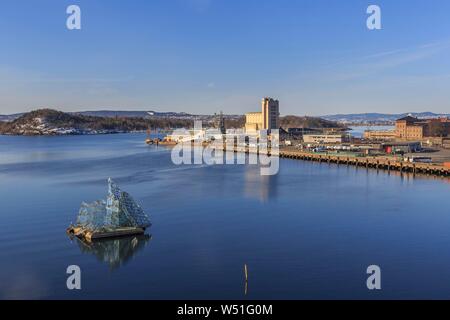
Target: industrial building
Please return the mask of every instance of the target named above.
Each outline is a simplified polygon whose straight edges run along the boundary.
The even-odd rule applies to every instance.
[[[309,134],[307,135],[303,135],[303,139],[304,143],[317,144],[339,144],[344,142],[346,137],[344,136],[346,135],[338,134]]]
[[[366,132],[365,130],[363,137],[367,140],[386,141],[391,140],[395,140],[396,138],[396,132],[392,130],[377,131],[367,130]]]
[[[279,120],[279,101],[267,97],[262,100],[262,112],[255,112],[247,113],[246,116],[245,131],[248,133],[255,133],[261,130],[279,129],[280,125]]]
[[[420,142],[393,142],[391,143],[386,143],[382,144],[382,148],[387,154],[404,153],[412,153],[419,152],[423,149]]]
[[[425,119],[423,120],[410,116],[409,116],[396,120],[396,124],[395,133],[397,138],[407,140],[421,140],[427,137],[447,137],[450,133],[450,119],[446,118]]]
[[[364,138],[368,140],[374,140],[385,141],[392,140],[415,141],[413,140],[421,141],[428,138],[444,138],[450,135],[450,119],[446,118],[420,119],[411,116],[407,116],[397,120],[395,124],[395,130],[379,131],[373,131],[369,130],[364,132]]]

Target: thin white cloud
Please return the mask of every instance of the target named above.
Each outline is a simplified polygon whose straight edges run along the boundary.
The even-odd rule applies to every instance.
[[[193,9],[198,12],[202,13],[208,10],[210,7],[212,3],[212,0],[187,0],[188,5]]]
[[[408,64],[427,59],[445,50],[450,48],[450,42],[446,41],[442,41],[418,46],[411,48],[398,49],[375,53],[352,61],[343,62],[325,67],[330,75],[329,80],[345,81],[349,80],[353,80],[373,75]]]

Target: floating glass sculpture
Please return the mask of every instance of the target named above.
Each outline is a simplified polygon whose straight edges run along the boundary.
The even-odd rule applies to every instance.
[[[92,203],[87,203],[83,202],[79,211],[79,214],[77,218],[77,225],[93,230],[97,230],[102,228],[105,226],[106,208],[106,202],[103,200],[99,200]]]
[[[123,191],[109,177],[108,182],[108,195],[106,200],[101,200],[91,203],[82,203],[77,220],[76,225],[69,227],[68,232],[72,234],[79,235],[86,238],[101,238],[140,233],[142,231],[151,226],[149,218],[142,209],[129,194]]]
[[[105,225],[113,228],[122,227],[135,227],[146,228],[150,226],[151,224],[148,217],[141,208],[128,193],[124,192],[109,178],[108,180],[109,190],[106,207]]]

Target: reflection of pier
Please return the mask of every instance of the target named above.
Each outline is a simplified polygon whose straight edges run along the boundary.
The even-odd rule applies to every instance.
[[[86,253],[95,255],[99,261],[106,263],[114,270],[124,265],[139,251],[146,247],[151,240],[151,236],[146,234],[129,237],[110,239],[97,240],[93,242],[86,242],[75,237],[82,253]]]

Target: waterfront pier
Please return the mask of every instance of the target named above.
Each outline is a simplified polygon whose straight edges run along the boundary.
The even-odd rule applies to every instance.
[[[312,161],[320,163],[324,163],[342,165],[362,167],[369,169],[370,168],[378,170],[395,171],[402,173],[423,174],[444,177],[450,177],[450,168],[443,165],[444,164],[426,163],[414,163],[397,159],[392,157],[374,156],[357,157],[353,156],[334,154],[316,153],[293,149],[291,148],[281,148],[278,152],[280,158],[301,160],[306,161]],[[231,150],[227,150],[226,145],[219,147],[222,151],[240,152],[273,155],[270,150],[262,152],[256,148],[242,147],[235,147]]]
[[[281,149],[280,154],[281,158],[295,159],[309,161],[315,161],[321,163],[332,163],[346,165],[350,165],[381,170],[394,171],[417,174],[423,174],[450,177],[450,168],[444,166],[439,164],[425,163],[413,163],[385,157],[377,156],[379,157],[353,157],[342,155],[319,154],[297,150]]]

